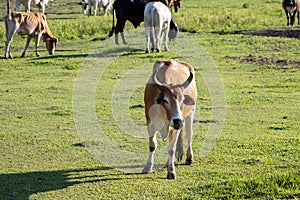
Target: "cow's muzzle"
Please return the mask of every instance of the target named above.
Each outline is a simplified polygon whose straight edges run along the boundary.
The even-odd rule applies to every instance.
[[[171,125],[174,129],[178,130],[182,128],[184,120],[182,119],[177,118],[173,118],[171,121]]]

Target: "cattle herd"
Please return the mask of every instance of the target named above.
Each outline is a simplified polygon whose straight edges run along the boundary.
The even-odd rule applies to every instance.
[[[192,128],[193,121],[197,96],[197,92],[194,73],[194,68],[188,63],[172,59],[172,60],[156,62],[153,66],[153,72],[146,86],[144,95],[145,111],[149,141],[149,149],[150,151],[147,162],[142,173],[151,173],[154,165],[154,153],[157,147],[156,132],[160,132],[163,140],[169,139],[167,168],[168,170],[167,179],[176,179],[175,166],[174,167],[175,157],[180,161],[184,153],[182,138],[182,127],[185,126],[188,143],[185,163],[189,165],[193,164],[192,137],[193,133]],[[177,12],[181,5],[181,0],[114,0],[83,0],[79,3],[82,7],[82,12],[85,14],[88,10],[88,15],[92,15],[92,6],[93,8],[93,15],[96,15],[97,9],[103,8],[105,16],[110,9],[112,16],[112,29],[109,36],[115,35],[115,43],[119,45],[118,35],[121,34],[122,42],[127,45],[127,43],[124,33],[125,22],[130,21],[136,29],[143,21],[146,34],[146,53],[153,51],[161,52],[162,41],[164,44],[164,50],[168,51],[167,40],[175,38],[179,30],[177,25],[172,17],[171,10]],[[10,2],[12,0],[7,0],[7,14],[4,20],[6,29],[5,58],[13,58],[9,48],[15,33],[28,36],[22,57],[24,57],[27,49],[32,38],[35,39],[36,56],[40,56],[38,49],[40,39],[42,38],[50,55],[54,54],[58,39],[52,34],[48,26],[44,12],[49,0],[16,0],[16,4],[15,11],[11,11]],[[299,19],[300,5],[298,0],[282,0],[282,6],[286,14],[288,26],[294,26],[295,16],[297,15],[299,26]],[[30,12],[30,5],[33,4],[38,7],[40,12]],[[19,12],[19,4],[25,5],[25,12]],[[152,45],[150,50],[150,41]]]

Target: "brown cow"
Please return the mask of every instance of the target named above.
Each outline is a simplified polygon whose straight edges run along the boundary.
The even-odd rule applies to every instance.
[[[6,37],[5,54],[5,58],[13,58],[10,52],[10,45],[15,34],[18,33],[22,35],[29,35],[22,55],[23,58],[29,45],[32,38],[36,38],[35,39],[36,56],[40,56],[38,51],[39,43],[40,38],[42,37],[44,42],[46,43],[46,47],[50,55],[54,55],[56,45],[58,40],[51,32],[47,24],[45,15],[41,13],[16,12],[10,12],[10,8],[9,1],[11,0],[8,0],[8,13],[6,17],[5,16]]]
[[[153,68],[153,72],[146,86],[144,95],[145,109],[149,139],[149,145],[150,151],[146,165],[141,173],[151,173],[154,165],[154,153],[157,147],[156,134],[158,130],[161,134],[163,141],[165,141],[169,138],[168,154],[169,154],[167,165],[168,169],[167,179],[176,179],[175,167],[174,163],[175,159],[175,153],[178,160],[182,159],[183,151],[183,145],[181,134],[183,125],[185,125],[188,141],[188,145],[186,163],[190,165],[193,163],[192,138],[193,133],[192,130],[193,119],[196,106],[197,92],[194,76],[194,69],[190,64],[177,60],[172,60],[168,61],[161,61],[154,64]]]
[[[168,6],[172,11],[172,5],[174,8],[175,12],[178,12],[179,8],[181,8],[181,0],[168,0]]]

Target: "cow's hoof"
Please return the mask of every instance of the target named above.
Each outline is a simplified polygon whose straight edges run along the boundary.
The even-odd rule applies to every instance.
[[[12,59],[13,58],[11,54],[7,55],[4,55],[5,59]]]
[[[37,57],[40,57],[40,54],[36,54]]]
[[[193,165],[194,162],[192,158],[187,158],[185,164],[188,165]]]
[[[177,161],[180,162],[181,161],[183,157],[183,152],[182,154],[178,153],[179,154],[176,154]]]
[[[167,177],[168,180],[176,180],[176,173],[174,172],[168,172]]]
[[[144,174],[151,174],[152,172],[152,170],[148,167],[144,167],[144,168],[141,173]]]
[[[148,54],[150,53],[149,50],[146,50],[145,53]]]

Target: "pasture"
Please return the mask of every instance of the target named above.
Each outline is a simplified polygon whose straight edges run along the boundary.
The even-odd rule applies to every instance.
[[[299,49],[300,27],[286,27],[286,18],[280,0],[262,0],[242,1],[220,0],[209,1],[199,0],[183,0],[182,7],[174,16],[181,32],[177,39],[169,43],[170,52],[145,54],[145,34],[143,23],[136,31],[127,21],[126,34],[129,45],[114,45],[114,38],[107,37],[111,27],[112,15],[92,17],[83,15],[77,1],[53,0],[46,9],[48,24],[53,34],[59,38],[55,56],[48,55],[44,43],[40,43],[40,57],[36,57],[32,41],[25,58],[20,58],[26,38],[16,35],[10,48],[15,59],[4,60],[5,29],[3,21],[6,11],[6,2],[0,1],[1,24],[0,29],[0,61],[0,199],[300,199],[300,123],[299,119],[300,105],[300,66]],[[194,126],[195,133],[193,143],[195,162],[194,166],[185,166],[181,161],[176,165],[177,181],[166,181],[166,169],[162,167],[167,160],[165,149],[166,145],[159,136],[155,172],[148,175],[139,174],[147,159],[148,145],[143,105],[143,91],[154,62],[171,58],[178,58],[192,63],[196,69],[196,79],[198,90],[197,111]]]

